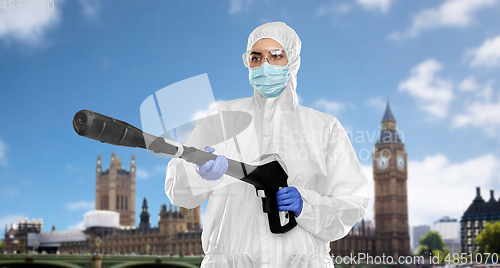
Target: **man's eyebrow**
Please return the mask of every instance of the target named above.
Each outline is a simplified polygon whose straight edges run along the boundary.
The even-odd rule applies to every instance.
[[[262,53],[261,52],[253,51],[252,50],[251,54],[255,54],[262,55]]]

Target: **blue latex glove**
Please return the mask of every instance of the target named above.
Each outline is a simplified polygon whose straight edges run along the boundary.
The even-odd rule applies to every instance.
[[[299,216],[302,210],[303,206],[303,201],[299,192],[295,187],[286,187],[279,189],[276,193],[278,207],[279,211],[293,211],[296,218]]]
[[[214,160],[210,160],[205,163],[205,164],[201,166],[197,166],[197,171],[201,176],[203,178],[207,180],[217,180],[221,178],[222,176],[226,171],[228,167],[228,162],[224,155],[219,155],[215,161]],[[208,152],[212,153],[216,150],[214,148],[207,146],[203,149]]]

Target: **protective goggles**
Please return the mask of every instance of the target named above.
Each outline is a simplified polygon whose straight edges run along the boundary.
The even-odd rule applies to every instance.
[[[287,53],[287,49],[275,47],[264,48],[254,49],[246,52],[242,55],[244,63],[247,68],[251,68],[260,67],[266,60],[269,64],[274,65],[283,66],[288,64],[288,57],[289,53]]]

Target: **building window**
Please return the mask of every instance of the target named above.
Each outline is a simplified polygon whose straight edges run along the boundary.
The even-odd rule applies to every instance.
[[[118,211],[119,207],[119,197],[117,194],[116,199],[116,208]]]
[[[470,237],[471,235],[471,231],[469,228],[467,231],[467,236]]]
[[[469,220],[467,223],[467,228],[470,228],[471,226],[471,222]]]
[[[477,228],[479,224],[480,223],[476,220],[474,223],[474,227]]]
[[[128,199],[126,195],[125,198],[125,210],[128,210]]]
[[[486,224],[486,220],[483,220],[482,227],[484,228]]]
[[[475,229],[475,236],[478,236],[479,234],[479,229]]]
[[[467,239],[467,244],[470,245],[471,245],[471,243],[472,239],[470,238]],[[469,246],[469,248],[470,248],[470,247]],[[470,250],[469,249],[469,251],[470,251]]]
[[[472,247],[470,245],[468,248],[468,252],[471,253],[472,251]]]

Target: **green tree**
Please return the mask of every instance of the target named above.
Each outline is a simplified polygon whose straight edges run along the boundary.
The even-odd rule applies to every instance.
[[[4,242],[2,241],[0,241],[0,250],[3,250],[4,248]]]
[[[426,254],[427,250],[428,252],[428,247],[424,245],[420,245],[418,249],[418,251],[417,255],[421,256],[425,254]]]
[[[500,221],[496,221],[492,224],[488,221],[480,234],[475,238],[475,242],[478,247],[477,253],[495,253],[500,254]]]
[[[429,231],[425,236],[419,239],[420,245],[424,245],[431,249],[432,251],[437,250],[444,252],[445,250],[445,244],[439,232],[437,231]]]

